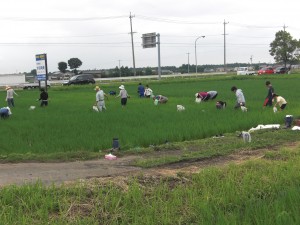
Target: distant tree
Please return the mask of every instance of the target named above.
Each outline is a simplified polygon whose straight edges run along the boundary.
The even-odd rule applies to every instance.
[[[121,72],[120,68],[116,66],[115,69],[115,77],[120,76],[121,76]]]
[[[152,68],[151,67],[147,67],[145,70],[145,74],[148,75],[152,75]]]
[[[31,75],[36,76],[37,74],[37,73],[36,69],[32,69],[30,73]]]
[[[68,64],[70,68],[71,69],[72,69],[75,74],[79,73],[77,72],[77,68],[78,68],[82,65],[82,61],[80,59],[76,58],[71,58],[68,60]]]
[[[272,55],[277,63],[281,62],[284,63],[285,68],[287,64],[287,63],[296,62],[294,61],[299,61],[299,56],[296,56],[293,54],[299,45],[299,41],[296,41],[298,40],[292,38],[292,37],[288,32],[284,31],[280,30],[282,31],[278,31],[275,35],[275,39],[272,43],[271,41],[270,47],[271,49],[269,50],[271,57]]]
[[[144,75],[143,70],[139,69],[136,69],[136,75],[141,76],[143,76]]]
[[[58,68],[60,72],[65,73],[68,66],[66,62],[59,62],[58,64]]]

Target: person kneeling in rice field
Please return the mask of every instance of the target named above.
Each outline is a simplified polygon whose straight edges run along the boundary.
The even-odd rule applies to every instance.
[[[277,104],[279,107],[281,112],[284,108],[285,110],[286,104],[287,106],[287,101],[281,96],[278,95],[274,93],[273,96],[273,98],[276,102],[274,106],[274,108],[277,108]]]
[[[1,108],[0,109],[0,117],[1,119],[5,119],[9,117],[12,113],[11,112],[10,107],[3,107]]]
[[[157,95],[153,97],[153,100],[158,102],[157,103],[163,104],[167,103],[168,99],[168,98],[162,95]]]
[[[199,98],[203,101],[211,100],[215,99],[218,95],[218,92],[216,91],[210,91],[206,92],[199,92],[195,94],[196,99],[197,98]]]

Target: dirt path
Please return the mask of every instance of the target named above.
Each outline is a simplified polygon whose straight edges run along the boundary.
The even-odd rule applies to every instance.
[[[39,180],[44,184],[47,185],[54,183],[59,184],[76,181],[80,179],[86,179],[108,177],[116,177],[132,175],[139,173],[142,173],[149,176],[176,176],[178,172],[193,173],[197,172],[203,168],[210,166],[222,166],[231,163],[240,163],[250,159],[261,158],[264,154],[265,149],[259,149],[261,150],[239,152],[239,153],[227,156],[193,162],[178,163],[166,166],[149,169],[144,169],[137,167],[130,166],[130,162],[135,159],[142,157],[140,156],[126,156],[113,161],[102,159],[87,161],[66,162],[58,163],[26,163],[4,164],[0,164],[0,187],[13,184],[18,185],[26,183],[33,183]]]
[[[127,157],[119,158],[116,160],[107,160],[103,159],[87,161],[66,162],[56,163],[19,163],[9,164],[11,163],[0,164],[0,187],[7,185],[14,184],[18,185],[26,183],[31,183],[35,182],[39,180],[46,185],[54,183],[56,184],[60,184],[67,181],[72,181],[80,179],[87,179],[93,177],[113,176],[131,172],[141,170],[141,168],[133,167],[129,165],[132,160],[138,158],[134,156],[129,156]]]

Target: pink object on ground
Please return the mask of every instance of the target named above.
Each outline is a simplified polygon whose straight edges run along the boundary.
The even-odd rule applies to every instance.
[[[116,160],[117,158],[114,154],[113,156],[110,152],[110,154],[105,155],[105,159],[110,160]]]

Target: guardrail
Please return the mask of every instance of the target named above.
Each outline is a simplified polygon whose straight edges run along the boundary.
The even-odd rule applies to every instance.
[[[102,83],[109,82],[123,82],[130,81],[149,80],[157,80],[159,79],[158,75],[148,75],[146,76],[137,76],[119,77],[99,78],[95,78],[95,81],[98,82]],[[193,78],[206,76],[223,75],[228,74],[224,72],[219,72],[217,73],[204,73],[192,74],[194,73],[186,74],[177,74],[161,75],[161,79],[178,78]],[[49,84],[52,86],[59,86],[63,84],[66,80],[55,80],[50,81],[47,81],[47,84]],[[28,83],[22,83],[10,84],[10,86],[17,88],[23,88],[24,86],[32,84],[33,83],[26,82]],[[4,87],[5,90],[5,85],[0,85],[0,87]]]

